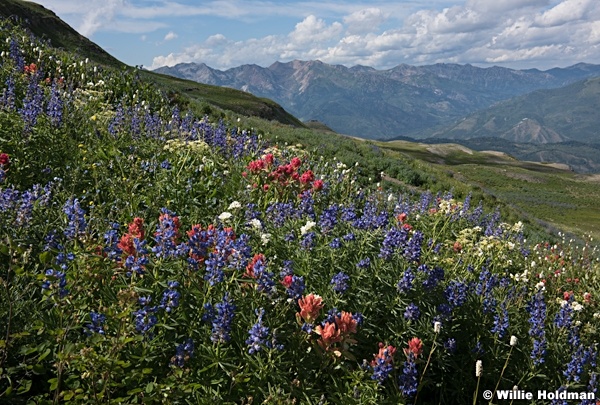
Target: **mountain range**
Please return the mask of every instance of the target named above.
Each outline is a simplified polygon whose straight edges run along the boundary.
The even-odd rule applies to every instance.
[[[481,119],[489,127],[490,117],[465,117],[516,97],[540,90],[560,88],[586,79],[600,76],[600,66],[581,63],[565,68],[558,68],[542,71],[536,69],[516,70],[499,67],[481,68],[470,65],[440,64],[421,66],[399,65],[386,71],[364,66],[347,67],[339,65],[331,65],[318,61],[295,61],[285,63],[277,62],[266,68],[255,65],[244,65],[223,71],[211,68],[205,64],[187,63],[156,69],[157,72],[208,84],[235,88],[272,99],[303,121],[316,120],[341,133],[368,139],[392,139],[402,136],[416,138],[439,137],[455,139],[497,135],[484,129],[477,132]],[[503,130],[503,137],[512,141],[542,143],[580,140],[564,134],[564,127],[559,130],[544,126],[538,115],[519,117],[516,125],[512,119],[497,118],[491,129]],[[585,93],[583,83],[577,88],[568,91]],[[540,98],[545,98],[544,93],[535,93]],[[524,98],[521,103],[529,103],[530,99]],[[538,104],[540,100],[530,100]],[[514,106],[519,111],[522,106]]]

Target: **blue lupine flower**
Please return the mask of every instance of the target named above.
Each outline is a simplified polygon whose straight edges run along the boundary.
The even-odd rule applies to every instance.
[[[467,298],[468,287],[466,283],[462,281],[456,280],[451,280],[445,290],[444,294],[450,306],[454,308],[462,306],[466,302]]]
[[[347,274],[343,272],[339,272],[333,276],[330,282],[330,285],[333,285],[333,290],[338,293],[344,293],[348,288],[348,282],[350,278]]]
[[[358,268],[368,268],[371,264],[370,258],[366,258],[361,260],[356,264],[357,269]]]
[[[134,272],[141,275],[145,273],[145,267],[143,267],[149,263],[148,257],[144,256],[137,256],[129,255],[125,260],[124,264],[124,268],[129,271],[127,273],[128,278]]]
[[[263,292],[270,296],[276,292],[275,283],[273,279],[273,273],[268,271],[266,265],[262,259],[258,259],[254,264],[253,268],[252,268],[254,276],[257,282],[257,289],[259,292]]]
[[[228,291],[224,296],[222,302],[215,304],[215,314],[212,320],[212,330],[211,341],[215,343],[223,343],[228,342],[231,338],[230,334],[232,321],[235,316],[235,311],[236,307],[233,302],[229,295]]]
[[[329,246],[333,249],[337,249],[341,247],[341,243],[340,238],[334,238],[329,244]]]
[[[301,298],[304,293],[305,285],[304,278],[301,276],[292,275],[291,280],[290,286],[286,288],[286,294],[291,298],[297,300]]]
[[[300,196],[300,201],[298,209],[300,215],[306,216],[313,221],[315,219],[314,204],[314,200],[312,197],[311,191],[308,190],[303,192]]]
[[[322,322],[322,326],[324,326],[328,323],[335,323],[335,319],[341,317],[341,311],[337,311],[339,310],[335,307],[330,309],[327,313],[326,317]]]
[[[375,203],[368,201],[365,205],[362,216],[358,217],[352,221],[352,225],[356,228],[360,229],[371,230],[382,228],[388,225],[388,213],[385,211],[377,211],[377,207]]]
[[[65,236],[69,239],[73,239],[77,236],[81,236],[85,234],[87,223],[84,216],[85,212],[81,207],[78,199],[74,199],[70,198],[65,204],[62,211],[66,214],[68,221],[67,227],[64,232]]]
[[[371,367],[373,371],[371,378],[372,379],[377,381],[379,385],[383,384],[393,370],[393,355],[394,347],[390,351],[390,346],[386,347],[382,353],[383,344],[380,344],[380,351],[373,362],[371,363]]]
[[[362,313],[360,312],[355,312],[352,316],[352,318],[356,321],[357,325],[357,326],[361,326],[364,320],[364,317]]]
[[[597,385],[598,373],[596,372],[590,372],[590,376],[587,388],[587,392],[597,394]],[[582,400],[581,405],[595,405],[596,403],[596,399],[586,399]]]
[[[155,306],[151,306],[149,305],[152,300],[150,296],[145,297],[140,297],[139,302],[143,307],[139,310],[133,313],[135,322],[136,330],[142,334],[151,336],[150,332],[154,325],[158,324],[158,319],[156,313],[158,308]]]
[[[404,249],[408,239],[408,230],[404,228],[391,228],[386,234],[382,243],[380,250],[379,257],[386,260],[390,259],[395,251],[400,249]]]
[[[183,244],[181,248],[177,246],[178,230],[178,219],[175,213],[170,211],[166,208],[162,208],[161,213],[155,234],[156,245],[152,249],[153,253],[155,253],[157,257],[174,258],[184,253]]]
[[[108,126],[109,133],[115,137],[124,125],[125,117],[125,110],[122,104],[120,102],[117,106],[115,113]]]
[[[340,207],[334,204],[323,210],[323,211],[319,218],[319,224],[318,222],[319,227],[323,233],[328,233],[334,228],[337,223],[337,215]]]
[[[351,207],[342,207],[341,210],[342,211],[341,215],[341,219],[344,221],[349,222],[353,222],[357,217],[354,206],[349,206]]]
[[[411,351],[407,355],[407,360],[404,362],[402,374],[399,377],[399,388],[401,392],[406,398],[410,398],[414,397],[417,392],[418,384],[418,373],[416,365],[416,360],[415,356]]]
[[[314,247],[315,243],[316,234],[313,232],[308,232],[302,236],[302,238],[300,242],[300,246],[305,250],[310,250]]]
[[[201,320],[204,322],[208,323],[212,323],[215,316],[214,306],[210,303],[205,303],[203,307],[204,311]]]
[[[573,352],[570,360],[565,371],[563,371],[563,375],[566,377],[568,382],[580,382],[581,378],[586,362],[586,350],[581,343]]]
[[[501,339],[505,336],[509,326],[509,319],[508,310],[504,301],[500,306],[499,310],[494,316],[494,323],[492,328],[491,333],[497,334],[499,339]]]
[[[62,124],[63,108],[63,102],[60,96],[58,89],[57,83],[54,81],[51,87],[50,98],[48,102],[46,109],[46,113],[53,125],[58,127]]]
[[[84,327],[84,333],[89,336],[95,333],[104,335],[105,333],[103,326],[106,320],[106,316],[102,314],[94,312],[90,312],[91,323],[86,324]]]
[[[30,133],[33,127],[37,124],[37,120],[42,111],[44,91],[41,85],[39,84],[42,79],[42,73],[39,68],[29,79],[29,81],[26,95],[23,101],[23,106],[18,110],[25,125],[23,130],[27,133]]]
[[[15,81],[12,75],[9,75],[5,82],[4,90],[0,99],[0,104],[5,110],[13,111],[15,107]]]
[[[456,340],[454,338],[450,338],[444,342],[444,347],[447,352],[451,353],[455,353],[457,348],[456,344]]]
[[[272,342],[268,340],[269,334],[269,328],[263,325],[264,308],[259,308],[255,312],[258,317],[257,321],[248,332],[249,336],[245,342],[249,347],[248,351],[250,354],[254,354],[262,349],[262,347],[272,348]]]
[[[42,290],[53,290],[57,292],[60,298],[62,298],[69,294],[69,290],[65,288],[67,283],[66,279],[66,275],[64,272],[56,271],[52,269],[47,269],[45,272],[45,279],[42,284]],[[53,295],[54,293],[50,294]]]
[[[344,234],[343,239],[345,241],[354,241],[356,238],[354,233],[349,233],[345,235]]]
[[[109,259],[116,260],[120,260],[123,252],[118,246],[120,240],[119,235],[119,231],[120,225],[117,223],[111,223],[111,229],[104,233],[104,241],[105,247],[103,250],[106,254]]]
[[[484,266],[480,274],[478,283],[476,285],[475,290],[476,294],[482,296],[483,298],[482,304],[484,313],[494,313],[497,306],[497,299],[494,297],[493,292],[494,288],[499,285],[498,277],[494,274],[493,274]]]
[[[434,288],[438,285],[440,281],[444,280],[445,276],[445,273],[443,269],[437,266],[431,269],[427,265],[423,264],[416,269],[421,272],[425,273],[427,278],[422,283],[426,290],[430,290]]]
[[[175,309],[179,305],[179,301],[181,294],[176,290],[179,286],[179,283],[176,281],[168,281],[168,289],[163,292],[161,303],[159,307],[163,309],[168,313],[170,313],[174,307]]]
[[[171,360],[170,365],[179,367],[183,368],[186,362],[193,357],[194,351],[194,344],[192,339],[188,338],[184,343],[178,345],[176,349],[176,353]]]
[[[569,303],[574,299],[571,295],[569,301],[565,301],[561,306],[561,308],[557,314],[556,314],[554,322],[557,327],[565,329],[570,329],[572,322],[572,315],[573,311],[572,307]]]
[[[272,204],[268,206],[265,212],[267,220],[273,223],[276,227],[280,227],[284,225],[287,220],[297,218],[298,214],[292,203],[286,203],[278,202]]]
[[[167,160],[164,160],[160,165],[162,169],[170,170],[172,167],[171,163]]]
[[[420,231],[415,231],[410,239],[407,244],[404,250],[404,256],[409,262],[413,262],[417,263],[420,261],[421,253],[421,247],[424,237],[423,233]]]
[[[403,278],[397,283],[397,287],[400,293],[405,293],[409,292],[412,288],[413,286],[413,282],[415,278],[415,275],[410,267],[404,271]]]
[[[420,311],[419,307],[415,304],[414,303],[410,303],[407,307],[404,313],[404,318],[408,320],[415,321],[419,319],[420,315]]]
[[[306,322],[301,326],[301,330],[305,332],[310,335],[312,333],[314,326],[312,323],[306,323]]]
[[[534,365],[539,365],[545,361],[544,356],[545,358],[547,343],[545,337],[545,332],[544,325],[546,317],[546,304],[544,298],[543,290],[540,288],[527,304],[527,310],[530,315],[529,322],[530,324],[529,335],[534,338],[533,345],[533,349],[531,353],[531,358],[533,359]]]
[[[261,211],[257,210],[257,205],[253,203],[248,203],[245,208],[244,214],[246,221],[250,221],[253,219],[260,219],[261,215]]]

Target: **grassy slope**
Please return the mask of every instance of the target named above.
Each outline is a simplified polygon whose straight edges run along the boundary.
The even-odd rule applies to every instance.
[[[206,85],[140,70],[141,77],[154,82],[171,95],[176,102],[195,110],[215,111],[221,109],[239,114],[256,118],[244,118],[245,123],[257,129],[275,142],[301,143],[307,148],[329,158],[334,156],[350,165],[359,161],[365,181],[371,178],[373,182],[381,180],[380,172],[384,171],[389,185],[413,191],[428,189],[437,192],[452,189],[458,199],[473,192],[475,201],[483,200],[488,207],[501,206],[507,219],[516,220],[523,218],[535,228],[547,224],[571,231],[579,235],[585,232],[599,232],[600,212],[593,207],[598,195],[596,178],[581,176],[545,165],[524,162],[483,153],[464,153],[460,148],[434,147],[435,154],[424,145],[399,141],[387,143],[367,142],[335,135],[330,132],[302,128],[302,123],[287,113],[274,102],[232,89]],[[37,4],[18,0],[3,0],[0,4],[0,16],[19,16],[36,35],[50,39],[54,46],[78,53],[98,63],[118,68],[125,66],[89,40],[81,36],[50,11]]]
[[[239,114],[256,116],[269,120],[276,120],[289,125],[304,126],[301,122],[287,112],[283,108],[273,101],[256,97],[248,93],[232,89],[200,84],[192,81],[178,79],[142,70],[143,77],[154,82],[167,92],[176,92],[181,95],[176,100],[184,107],[201,107],[212,106],[211,111],[218,109],[229,110]],[[97,63],[115,68],[127,68],[127,66],[113,57],[97,45],[79,34],[51,11],[36,3],[19,0],[1,0],[0,5],[0,16],[11,18],[19,18],[21,23],[33,32],[36,36],[49,40],[54,47],[76,53]]]
[[[600,211],[597,202],[600,197],[600,176],[576,174],[559,166],[532,162],[522,162],[504,154],[477,152],[455,145],[434,145],[418,144],[401,141],[396,141],[385,144],[392,150],[430,163],[433,167],[444,168],[454,179],[471,184],[494,196],[500,201],[516,209],[523,217],[546,227],[561,229],[579,235],[587,233],[600,238]]]

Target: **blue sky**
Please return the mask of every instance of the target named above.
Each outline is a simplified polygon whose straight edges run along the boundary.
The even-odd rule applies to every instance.
[[[71,26],[125,63],[153,68],[185,62],[205,63],[213,68],[224,69],[245,64],[256,64],[267,67],[275,61],[306,60],[320,60],[327,63],[351,66],[359,64],[385,69],[404,63],[414,65],[441,63],[469,63],[482,67],[495,65],[516,68],[540,68],[563,67],[583,62],[600,64],[600,2],[596,0],[468,0],[390,1],[342,1],[336,0],[306,1],[222,0],[212,1],[166,0],[36,0],[53,11]]]

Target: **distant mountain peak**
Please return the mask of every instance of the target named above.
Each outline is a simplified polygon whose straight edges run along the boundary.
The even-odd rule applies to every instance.
[[[337,132],[367,138],[388,139],[400,136],[425,137],[434,133],[434,128],[449,125],[461,118],[517,96],[541,89],[557,88],[576,81],[600,75],[600,65],[577,64],[569,68],[546,71],[532,70],[517,70],[496,66],[481,68],[469,64],[441,63],[419,66],[400,64],[390,69],[380,70],[367,66],[357,65],[349,68],[342,65],[331,65],[318,60],[295,60],[287,62],[278,61],[265,68],[255,65],[244,65],[222,71],[207,68],[194,71],[187,65],[159,69],[160,72],[201,82],[240,89],[275,101],[303,121],[317,120],[327,125]],[[540,124],[531,138],[543,142],[570,139],[568,135]],[[524,130],[504,128],[505,136],[514,139],[524,139]],[[478,134],[465,135],[464,129],[461,137],[474,136]]]

